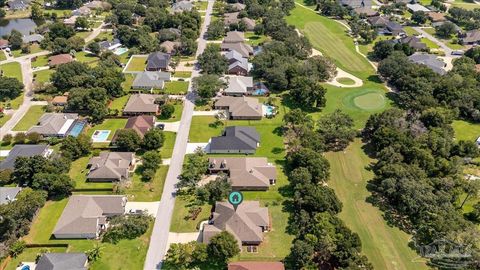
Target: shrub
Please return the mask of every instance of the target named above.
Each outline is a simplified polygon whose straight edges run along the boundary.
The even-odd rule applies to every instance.
[[[152,220],[151,216],[143,215],[135,215],[133,216],[122,216],[114,217],[110,222],[110,227],[103,237],[102,241],[105,242],[114,243],[114,244],[123,239],[133,239],[138,237],[144,234],[148,230],[149,224]]]
[[[26,242],[21,240],[19,240],[15,242],[10,246],[9,251],[10,257],[11,255],[14,259],[15,258],[19,255],[25,250],[26,246]]]

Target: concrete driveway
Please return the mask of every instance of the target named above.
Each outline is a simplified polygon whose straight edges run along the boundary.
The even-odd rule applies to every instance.
[[[147,211],[149,215],[154,216],[156,216],[158,211],[159,201],[155,202],[130,202],[130,201],[126,203],[125,209],[125,213],[129,214],[130,210],[136,211],[134,210],[142,210]]]
[[[200,241],[201,239],[200,232],[184,233],[178,233],[170,232],[168,238],[168,246],[173,243],[188,243],[194,241]]]
[[[209,144],[210,143],[188,143],[187,145],[187,149],[186,154],[190,154],[194,153],[196,149],[200,147],[202,149],[206,152],[208,153],[210,149]]]
[[[221,110],[213,110],[209,111],[195,111],[193,112],[193,116],[213,116],[217,115],[220,111]]]
[[[180,121],[176,121],[178,122],[156,122],[155,125],[156,126],[160,124],[162,124],[164,125],[164,129],[162,130],[167,131],[174,132],[178,132],[180,125]]]

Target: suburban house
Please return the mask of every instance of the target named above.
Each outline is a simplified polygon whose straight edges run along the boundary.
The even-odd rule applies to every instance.
[[[285,270],[283,263],[279,262],[273,262],[253,261],[241,261],[237,262],[232,262],[228,264],[228,270],[280,270]]]
[[[159,111],[159,105],[154,102],[158,97],[158,95],[144,94],[132,94],[129,99],[123,110],[123,114],[129,115],[152,114],[157,114]]]
[[[227,86],[223,91],[225,95],[236,96],[242,96],[248,94],[253,88],[253,77],[239,76],[224,76],[223,79],[228,85]]]
[[[1,50],[8,48],[9,46],[9,41],[5,39],[0,39],[0,49],[3,49]]]
[[[226,110],[228,113],[228,118],[234,120],[261,120],[263,113],[262,105],[258,101],[258,99],[244,96],[240,97],[226,96],[222,96],[216,101],[214,105],[215,109],[220,110]]]
[[[227,27],[231,25],[232,24],[238,24],[240,20],[238,17],[239,13],[240,12],[234,12],[230,13],[225,13],[224,16],[224,23]]]
[[[245,40],[244,33],[240,31],[231,31],[227,32],[226,36],[223,41],[225,43],[233,43],[244,42]]]
[[[411,61],[415,63],[424,65],[428,67],[438,74],[443,75],[446,73],[445,66],[446,68],[446,63],[439,59],[436,55],[423,53],[416,53],[408,57],[410,61]]]
[[[353,9],[357,8],[361,8],[366,7],[370,8],[372,7],[372,3],[371,0],[338,0],[339,4],[343,6],[347,6],[353,8]]]
[[[375,16],[367,18],[367,20],[373,27],[378,28],[384,28],[386,27],[388,22],[390,21],[389,18],[388,18],[384,16]]]
[[[480,44],[480,30],[476,29],[476,30],[467,31],[462,39],[462,43],[465,44],[469,45]]]
[[[405,33],[403,29],[402,25],[392,21],[388,21],[386,25],[384,30],[384,34],[392,35],[393,36],[397,36]]]
[[[178,1],[172,4],[172,9],[174,12],[178,12],[191,11],[193,7],[193,3],[185,0],[186,1]]]
[[[41,35],[39,34],[32,34],[30,35],[24,35],[22,38],[22,42],[27,44],[40,43],[45,38]]]
[[[0,164],[0,170],[10,169],[13,170],[15,161],[18,157],[31,157],[39,155],[39,156],[48,157],[53,152],[48,145],[44,144],[39,144],[35,145],[29,144],[28,145],[24,144],[16,144],[10,151],[8,155]]]
[[[125,207],[127,200],[126,196],[118,195],[72,195],[62,213],[54,229],[53,234],[56,239],[94,239],[98,238],[101,232],[107,229],[108,225],[108,218],[115,216],[123,215],[125,212]]]
[[[391,42],[393,44],[406,44],[414,49],[416,50],[414,51],[424,51],[428,49],[427,45],[421,41],[418,37],[414,36],[407,36],[397,39],[393,39],[388,42]]]
[[[358,7],[353,10],[356,14],[365,16],[366,17],[370,17],[377,16],[379,15],[378,11],[374,10],[370,7]]]
[[[135,156],[133,152],[101,152],[99,155],[91,158],[88,164],[89,171],[87,175],[87,180],[93,182],[116,182],[130,179],[129,178],[129,173],[135,166]]]
[[[56,96],[51,100],[51,104],[55,106],[65,106],[67,104],[68,100],[68,96],[69,95],[65,94],[60,96]]]
[[[26,0],[11,0],[6,3],[9,9],[14,11],[21,10],[26,10],[28,7],[30,3],[30,1]]]
[[[78,114],[74,113],[45,113],[39,120],[39,124],[30,128],[27,133],[31,133],[35,132],[40,134],[46,137],[66,137],[78,118]]]
[[[162,42],[160,45],[160,47],[164,49],[166,53],[170,54],[174,54],[181,45],[181,43],[176,41],[170,41],[169,40]]]
[[[7,204],[10,202],[14,201],[16,197],[21,190],[21,188],[19,187],[0,187],[0,205]]]
[[[253,48],[249,45],[245,43],[244,33],[243,32],[235,31],[232,31],[228,32],[221,45],[221,50],[226,51],[234,50],[241,54],[243,58],[244,57],[247,58],[251,55],[253,54]]]
[[[50,56],[48,59],[48,65],[52,68],[62,64],[68,63],[74,61],[74,58],[69,54],[57,54],[59,55]]]
[[[146,132],[151,129],[155,127],[155,123],[156,121],[155,116],[149,115],[141,115],[137,116],[128,118],[127,122],[124,128],[125,129],[132,129],[142,138],[143,138]],[[112,143],[116,143],[115,142],[117,136],[117,132],[112,139]]]
[[[245,76],[247,75],[251,68],[251,64],[248,61],[248,59],[243,57],[240,53],[235,50],[231,50],[223,54],[228,60],[229,65],[227,73],[232,75],[236,75]]]
[[[109,41],[107,40],[98,42],[98,44],[100,48],[101,51],[112,51],[122,46],[120,40],[115,38],[111,41]]]
[[[73,27],[75,24],[78,17],[79,16],[71,16],[71,17],[64,19],[63,22],[65,25],[68,25]]]
[[[435,12],[431,11],[433,12],[428,12],[428,16],[431,22],[440,22],[447,21],[447,20],[444,13],[439,12]]]
[[[275,166],[268,162],[267,158],[261,157],[219,157],[217,158],[209,158],[209,163],[208,172],[211,174],[215,174],[221,172],[225,173],[228,177],[232,187],[235,190],[268,190],[270,186],[275,184],[277,176]]]
[[[254,31],[256,24],[255,20],[251,19],[247,17],[243,17],[241,20],[241,22],[243,22],[245,24],[247,32],[248,31]]]
[[[35,267],[36,270],[58,270],[62,269],[83,270],[88,270],[88,256],[84,253],[44,253],[39,259]]]
[[[88,8],[91,9],[103,9],[104,7],[104,3],[106,2],[101,1],[93,0],[95,1],[91,1],[84,4],[83,6]]]
[[[226,127],[221,136],[215,137],[210,138],[210,153],[236,153],[251,154],[255,153],[256,149],[259,145],[260,141],[260,136],[255,128],[250,127],[246,126],[229,126],[231,127]]]
[[[168,69],[171,57],[169,54],[161,52],[155,52],[148,55],[146,69],[148,71],[161,71],[159,70],[165,71]]]
[[[229,202],[216,202],[214,211],[208,223],[204,227],[202,233],[202,243],[209,243],[211,238],[223,231],[227,231],[233,235],[237,239],[239,246],[247,246],[247,251],[249,246],[257,246],[262,243],[264,238],[263,233],[270,229],[270,221],[268,208],[264,207],[260,207],[259,201],[243,201],[236,210],[233,207]]]
[[[72,15],[75,16],[88,16],[92,13],[91,9],[85,6],[83,6],[79,8],[72,11]]]
[[[246,5],[241,3],[236,2],[238,3],[229,4],[230,8],[233,10],[237,11],[241,11],[245,9],[246,7]]]
[[[430,10],[424,6],[417,3],[412,4],[410,3],[406,5],[409,12],[413,13],[417,11],[422,11],[427,13],[431,11]]]
[[[170,81],[171,77],[170,73],[168,72],[154,71],[145,71],[143,72],[137,73],[137,74],[132,84],[131,88],[137,90],[137,89],[144,90],[163,89],[165,81]]]

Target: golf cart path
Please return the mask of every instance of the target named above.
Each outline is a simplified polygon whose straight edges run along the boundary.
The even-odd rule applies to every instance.
[[[345,88],[353,88],[360,87],[363,85],[363,81],[357,77],[337,67],[336,69],[337,73],[335,77],[325,83],[338,87]],[[345,84],[342,84],[336,80],[340,78],[346,78],[351,79],[354,83],[349,85]],[[312,48],[312,52],[311,56],[322,55],[322,53],[316,49]]]

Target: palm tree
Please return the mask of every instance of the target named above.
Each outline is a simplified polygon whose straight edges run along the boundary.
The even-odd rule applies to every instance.
[[[93,262],[97,260],[101,257],[101,251],[102,247],[98,244],[95,244],[91,250],[86,251],[87,256],[89,261]]]

